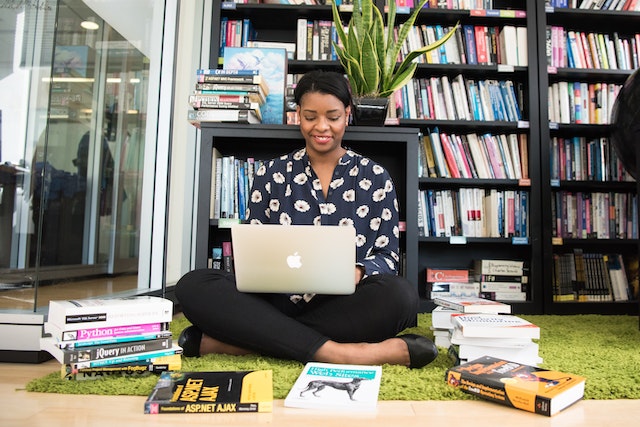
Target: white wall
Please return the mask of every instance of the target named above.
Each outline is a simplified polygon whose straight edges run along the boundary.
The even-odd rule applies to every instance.
[[[171,169],[168,222],[166,280],[167,286],[174,285],[182,275],[193,268],[194,249],[193,226],[196,211],[195,196],[197,181],[197,156],[199,144],[199,134],[194,127],[187,122],[188,96],[193,90],[195,83],[195,70],[201,66],[201,52],[208,52],[208,43],[210,32],[211,3],[203,0],[186,0],[180,2],[180,12],[176,62],[174,96],[174,111],[172,135]]]

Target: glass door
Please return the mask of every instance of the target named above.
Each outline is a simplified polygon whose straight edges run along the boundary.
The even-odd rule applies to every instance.
[[[146,132],[156,128],[158,89],[149,91],[150,81],[158,80],[164,21],[164,2],[80,0],[15,2],[15,7],[0,7],[0,165],[0,309],[27,309],[45,306],[50,298],[77,298],[140,290],[137,278],[141,246],[142,213],[145,201],[150,206],[154,196],[143,198],[143,182],[155,179],[153,168],[145,168],[155,157],[157,135]],[[113,278],[108,287],[99,290],[95,278]]]

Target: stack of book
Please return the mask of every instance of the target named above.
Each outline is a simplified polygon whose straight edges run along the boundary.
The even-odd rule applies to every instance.
[[[512,301],[527,301],[529,281],[528,276],[528,268],[523,260],[505,260],[479,259],[474,261],[474,279],[480,284],[480,296],[487,299],[511,302]]]
[[[479,283],[475,282],[467,269],[443,268],[433,268],[429,267],[426,270],[427,295],[432,299],[439,297],[479,297]]]
[[[132,376],[180,369],[182,349],[174,343],[169,328],[173,313],[173,304],[170,300],[151,296],[139,296],[126,298],[68,300],[50,301],[48,317],[44,325],[45,336],[40,339],[41,350],[48,352],[61,363],[61,374],[63,378],[81,380],[117,375]]]
[[[453,322],[453,316],[459,314],[484,313],[498,314],[505,313],[511,313],[511,306],[500,302],[479,298],[477,292],[473,295],[448,295],[444,293],[438,294],[432,293],[432,299],[436,306],[432,312],[432,329],[435,339],[435,343],[438,347],[449,348],[453,345],[451,340],[455,325]]]
[[[537,366],[542,360],[538,354],[538,344],[532,339],[539,339],[540,335],[539,327],[519,317],[511,315],[511,305],[480,298],[470,298],[440,297],[433,300],[438,306],[432,313],[432,322],[436,345],[449,348],[449,353],[456,363],[463,363],[484,356],[491,356],[511,360],[515,362]]]
[[[266,101],[269,91],[267,83],[258,70],[201,69],[200,69],[197,72],[197,80],[194,93],[189,96],[189,103],[193,109],[188,112],[188,121],[196,126],[203,122],[238,123],[262,123],[261,107]]]

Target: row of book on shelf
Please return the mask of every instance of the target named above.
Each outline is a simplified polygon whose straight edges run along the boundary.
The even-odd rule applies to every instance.
[[[640,46],[640,34],[634,34],[623,37],[616,32],[610,34],[569,30],[560,26],[548,26],[546,32],[546,44],[547,64],[552,67],[563,68],[601,69],[620,70],[633,70],[639,66]]]
[[[608,137],[589,138],[584,136],[564,137],[552,136],[550,150],[551,164],[551,180],[603,181],[633,181],[632,177],[625,169],[613,145]]]
[[[624,257],[620,254],[609,254],[584,252],[581,248],[577,248],[570,252],[553,254],[553,299],[558,302],[567,301],[593,302],[610,301],[626,301],[638,299],[638,260],[636,256]]]
[[[566,8],[591,10],[630,11],[640,11],[640,4],[635,0],[546,0],[546,5],[557,8]]]
[[[476,297],[450,297],[444,296],[434,298],[436,307],[432,312],[432,329],[438,346],[447,349],[456,366],[447,369],[445,376],[447,383],[468,393],[490,401],[540,414],[551,416],[583,398],[586,380],[583,376],[539,368],[543,361],[539,354],[540,327],[521,317],[511,314],[511,305]]]
[[[522,66],[528,66],[527,28],[513,25],[495,26],[473,25],[463,25],[456,27],[436,24],[431,26],[426,24],[411,27],[407,41],[403,44],[400,54],[401,60],[411,51],[416,50],[433,43],[454,29],[456,33],[442,46],[417,59],[418,63],[441,64],[497,65]]]
[[[494,10],[494,0],[430,0],[424,4],[424,8],[458,10]],[[248,4],[276,4],[305,5],[322,5],[334,3],[338,6],[346,10],[353,5],[353,0],[224,0],[225,3]],[[394,0],[399,12],[403,11],[405,14],[407,9],[415,7],[419,4],[418,0]],[[386,8],[388,4],[388,0],[384,3]]]
[[[526,133],[516,134],[500,134],[496,135],[489,133],[482,134],[470,133],[461,135],[452,133],[440,132],[438,127],[428,130],[421,140],[419,147],[419,176],[434,178],[464,178],[525,180],[529,179],[528,166],[528,139]]]
[[[525,262],[521,260],[478,259],[473,262],[472,268],[443,268],[427,267],[426,272],[426,288],[425,295],[433,300],[440,297],[459,297],[484,298],[489,300],[505,302],[520,302],[528,300],[529,290],[529,269]]]
[[[552,194],[551,205],[552,221],[552,236],[560,238],[591,239],[638,239],[638,220],[637,195],[632,193],[602,192],[581,192],[557,191]]]
[[[224,218],[246,220],[246,210],[255,173],[264,165],[264,161],[250,157],[245,159],[234,156],[224,156],[214,147],[212,151],[212,170],[210,212],[210,218],[217,219]]]
[[[426,237],[449,237],[454,236],[504,238],[527,238],[529,234],[529,193],[525,191],[476,188],[460,188],[453,190],[449,189],[441,190],[420,190],[418,201],[418,235]]]
[[[418,63],[445,64],[454,64],[528,66],[527,28],[511,25],[498,26],[466,25],[456,27],[438,24],[434,25],[423,24],[410,27],[408,38],[403,44],[398,59],[402,60],[409,52],[433,43],[455,28],[456,34],[440,48],[436,49],[417,59]],[[221,17],[219,58],[223,58],[225,51],[228,47],[276,47],[285,49],[289,59],[334,61],[338,60],[333,43],[339,43],[335,24],[332,20],[299,18],[296,23],[296,43],[288,42],[255,40],[257,35],[250,19],[232,19]],[[395,31],[396,37],[399,30],[396,26]]]
[[[608,82],[595,83],[560,81],[551,84],[548,89],[549,103],[548,107],[549,121],[564,124],[609,124],[611,120],[611,113],[616,99],[623,85]]]
[[[44,335],[40,340],[41,349],[51,354],[61,365],[61,378],[72,380],[83,380],[114,376],[139,376],[166,371],[181,369],[181,357],[182,350],[174,341],[169,327],[173,314],[173,302],[164,298],[149,296],[140,296],[128,298],[66,300],[50,300],[47,320],[44,325]]]
[[[395,92],[392,102],[395,108],[391,108],[392,118],[405,119],[420,119],[482,121],[506,121],[517,122],[523,120],[523,89],[522,84],[507,80],[497,80],[493,79],[479,80],[464,77],[460,73],[451,79],[448,75],[412,79],[401,89]]]

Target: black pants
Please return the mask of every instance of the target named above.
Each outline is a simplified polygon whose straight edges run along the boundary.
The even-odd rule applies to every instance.
[[[238,346],[263,355],[296,360],[304,363],[311,360],[318,349],[328,340],[340,342],[378,342],[394,336],[407,327],[415,325],[419,300],[417,289],[402,277],[391,275],[376,275],[367,277],[357,286],[355,294],[343,296],[316,295],[310,302],[294,304],[286,294],[269,294],[241,293],[236,290],[234,275],[216,270],[202,269],[190,272],[183,276],[176,285],[176,294],[186,318],[209,336],[226,343]]]

